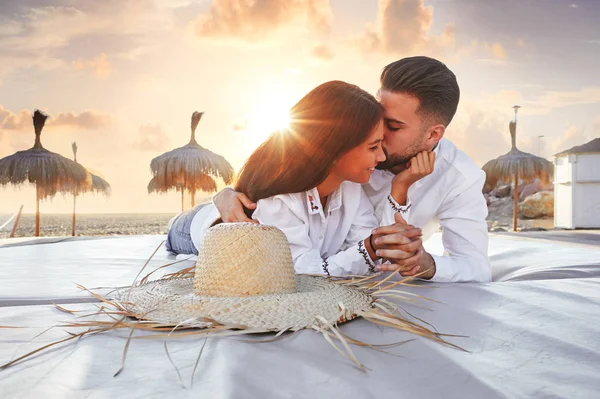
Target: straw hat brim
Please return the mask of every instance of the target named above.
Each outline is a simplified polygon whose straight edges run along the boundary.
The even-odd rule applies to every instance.
[[[193,278],[179,278],[163,279],[119,290],[113,295],[113,299],[122,307],[142,320],[149,320],[167,325],[182,325],[199,328],[205,328],[217,325],[238,326],[244,329],[266,331],[298,330],[311,327],[318,323],[316,319],[325,320],[331,324],[350,320],[372,309],[374,298],[361,290],[353,287],[340,284],[328,278],[305,275],[296,275],[297,293],[242,297],[204,297],[193,294]]]

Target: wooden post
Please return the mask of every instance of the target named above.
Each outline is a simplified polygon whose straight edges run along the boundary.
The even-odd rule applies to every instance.
[[[519,177],[518,168],[515,174],[514,196],[514,200],[513,221],[513,231],[517,231],[518,208],[518,201],[519,197],[518,188],[518,181]]]
[[[40,236],[40,216],[39,207],[40,197],[39,188],[36,183],[36,219],[35,236],[38,237]]]
[[[181,191],[181,210],[183,213],[184,209],[184,190],[182,186]]]
[[[73,198],[73,206],[72,225],[72,236],[75,236],[76,234],[76,195],[74,195]]]
[[[195,190],[191,192],[191,205],[192,209],[194,208],[195,204]]]
[[[15,221],[12,228],[9,238],[14,238],[15,235],[19,224],[22,211],[23,207],[23,205],[22,204],[18,213]]]

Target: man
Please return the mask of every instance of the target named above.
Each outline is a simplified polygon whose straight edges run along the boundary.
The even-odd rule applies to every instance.
[[[417,275],[421,278],[439,282],[486,282],[491,280],[490,262],[488,257],[487,208],[482,189],[486,174],[450,141],[443,136],[457,109],[460,93],[455,75],[440,61],[426,57],[410,57],[395,62],[385,67],[381,75],[380,99],[384,108],[384,148],[387,158],[373,175],[369,183],[363,187],[373,205],[381,227],[374,231],[374,244],[378,248],[377,255],[390,260],[391,264],[382,264],[377,268],[381,271],[399,271],[402,276]],[[225,188],[212,199],[224,222],[248,221],[241,205],[253,210],[257,206],[243,194]],[[430,232],[437,228],[438,222],[442,229],[442,240],[445,251],[445,256],[431,255],[423,249],[421,240],[410,235],[412,225]],[[429,175],[425,169],[435,157],[433,170]],[[415,182],[411,177],[421,174],[426,176]]]

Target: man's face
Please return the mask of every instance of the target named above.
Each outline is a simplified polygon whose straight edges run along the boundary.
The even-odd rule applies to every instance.
[[[386,155],[386,160],[378,165],[378,169],[403,169],[405,164],[418,153],[425,150],[430,150],[427,146],[426,134],[428,126],[426,126],[422,116],[417,113],[420,101],[415,97],[406,93],[391,92],[383,89],[379,93],[381,102],[384,108],[384,135],[383,148]]]

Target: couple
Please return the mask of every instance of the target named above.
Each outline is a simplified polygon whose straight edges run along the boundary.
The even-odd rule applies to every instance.
[[[398,271],[403,276],[415,276],[437,282],[486,282],[492,280],[488,255],[487,208],[482,192],[485,175],[468,157],[443,136],[456,111],[459,100],[459,88],[454,74],[442,62],[426,57],[410,57],[395,62],[385,67],[381,75],[380,101],[356,86],[338,81],[327,82],[312,90],[291,109],[289,129],[273,133],[250,157],[239,174],[235,189],[227,188],[216,195],[212,203],[202,204],[177,216],[170,223],[166,249],[177,254],[197,254],[204,233],[217,222],[252,222],[276,226],[285,233],[290,245],[296,273],[336,275],[361,274],[377,271]],[[422,247],[422,231],[431,232],[440,224],[442,228],[443,256],[429,254]]]

